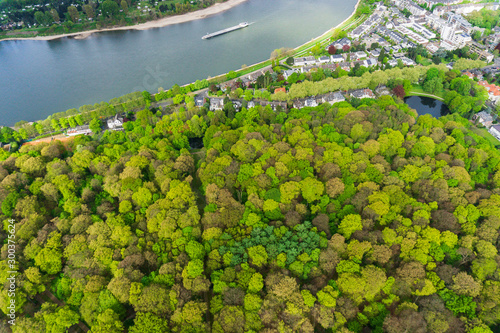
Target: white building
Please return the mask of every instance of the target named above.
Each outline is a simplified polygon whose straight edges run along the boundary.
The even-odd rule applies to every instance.
[[[224,105],[223,100],[223,98],[211,98],[210,101],[210,111],[218,110],[222,110]]]
[[[395,28],[401,34],[406,36],[419,44],[424,45],[428,43],[430,41],[429,40],[414,32],[402,25],[399,26]]]
[[[365,67],[369,67],[376,66],[378,64],[378,60],[375,58],[369,58],[363,61],[363,66]]]
[[[493,123],[493,119],[491,115],[488,113],[484,111],[481,111],[474,116],[474,119],[478,121],[481,124],[486,127],[490,127]]]
[[[429,14],[431,15],[427,15],[424,17],[428,26],[437,31],[440,31],[447,25],[446,21],[442,19],[438,16],[434,14]]]
[[[304,105],[307,107],[314,107],[318,106],[317,101],[313,98],[309,98],[304,101]]]
[[[344,61],[344,59],[342,55],[331,55],[330,58],[331,58],[331,62],[335,63],[339,63]]]
[[[310,56],[306,57],[294,58],[294,65],[297,66],[303,66],[312,65],[316,64],[316,58],[313,56]]]
[[[375,96],[371,90],[369,89],[358,89],[360,90],[355,90],[350,93],[351,97],[354,98],[362,99],[365,98],[374,98]]]
[[[292,69],[290,70],[285,70],[283,73],[283,77],[284,75],[285,80],[289,78],[289,77],[294,74],[292,73],[297,73],[300,71],[297,69]]]
[[[416,31],[420,34],[425,38],[429,39],[433,39],[436,38],[436,34],[432,32],[431,31],[420,24],[412,21],[412,22],[403,25],[410,28],[411,28]]]
[[[329,63],[331,61],[331,57],[327,56],[323,56],[318,59],[318,63],[321,64]]]
[[[107,125],[109,129],[113,129],[122,128],[123,124],[123,119],[122,117],[118,117],[118,114],[116,114],[115,117],[111,118],[107,120]]]
[[[348,38],[342,38],[338,40],[327,46],[327,51],[329,47],[333,45],[337,50],[342,50],[344,46],[352,47],[351,46],[351,40]]]
[[[489,130],[490,134],[491,134],[499,140],[500,140],[500,125],[492,125]]]
[[[448,50],[452,50],[464,47],[467,43],[472,41],[471,37],[462,30],[457,28],[459,24],[456,22],[452,25],[447,25],[442,29],[441,34],[441,39],[442,41],[441,46]]]
[[[84,125],[80,126],[76,126],[78,127],[68,129],[66,133],[67,136],[74,136],[84,134],[82,135],[87,135],[92,133],[92,132],[89,127],[89,125]]]
[[[423,16],[425,15],[427,11],[410,0],[396,0],[395,2],[396,4],[401,10],[406,9],[413,15],[418,16]]]
[[[339,102],[345,101],[345,99],[343,95],[339,92],[335,92],[333,93],[329,93],[321,97],[322,101],[322,103],[326,103],[327,102],[331,104],[332,105]]]

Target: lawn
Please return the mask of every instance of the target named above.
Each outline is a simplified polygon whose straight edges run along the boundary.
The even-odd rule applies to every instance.
[[[421,60],[420,64],[423,66],[428,66],[434,63],[429,59],[425,58]]]
[[[426,96],[433,97],[441,101],[445,100],[444,99],[444,93],[445,91],[443,90],[440,92],[433,94],[428,93],[424,91],[420,85],[414,85],[410,91],[408,93],[407,91],[407,96]]]
[[[500,145],[500,141],[498,140],[492,135],[484,128],[478,128],[474,126],[470,127],[471,131],[480,136],[481,136],[491,143],[492,143],[493,146],[498,146]]]

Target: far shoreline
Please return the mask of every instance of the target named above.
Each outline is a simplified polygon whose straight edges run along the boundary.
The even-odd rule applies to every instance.
[[[85,39],[95,33],[113,31],[136,30],[145,30],[165,27],[170,25],[179,24],[206,18],[226,11],[247,1],[248,0],[227,0],[229,1],[214,4],[210,7],[180,15],[164,17],[160,19],[138,24],[131,26],[124,26],[109,28],[89,30],[80,32],[63,34],[47,36],[27,37],[26,38],[20,37],[5,38],[0,40],[0,42],[5,41],[31,40],[48,41],[68,37],[72,37],[76,39]]]

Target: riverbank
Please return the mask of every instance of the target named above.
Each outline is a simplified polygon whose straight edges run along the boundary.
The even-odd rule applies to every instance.
[[[155,64],[145,64],[142,71],[138,71],[139,82],[141,77],[143,77],[142,84],[131,88],[125,91],[142,91],[146,90],[152,93],[157,91],[157,87],[162,85],[160,81],[164,79],[168,75],[176,78],[171,80],[172,83],[178,83],[183,84],[190,81],[193,82],[198,78],[218,79],[219,81],[226,80],[225,74],[218,74],[220,73],[224,73],[231,69],[237,70],[238,72],[239,76],[243,78],[247,74],[255,71],[268,70],[271,61],[267,60],[255,63],[257,59],[269,59],[269,53],[266,52],[246,63],[254,63],[252,66],[247,66],[242,70],[238,71],[238,67],[241,68],[240,64],[245,61],[238,59],[231,65],[216,71],[213,74],[209,72],[201,74],[197,71],[194,72],[195,76],[191,75],[188,80],[182,82],[182,76],[180,76],[181,81],[178,80],[179,76],[176,72],[177,68],[178,67],[168,67],[167,64],[161,63],[161,66],[152,66]],[[342,9],[342,15],[336,16],[336,21],[333,25],[332,22],[328,23],[328,18],[334,17],[331,15],[327,16],[320,14],[320,17],[316,16],[317,19],[321,18],[321,29],[317,29],[313,32],[310,32],[301,36],[301,40],[290,43],[291,42],[284,37],[279,39],[281,45],[303,45],[304,41],[311,40],[311,37],[316,36],[325,36],[326,40],[332,38],[328,32],[339,27],[338,22],[342,22],[339,26],[344,27],[354,25],[366,15],[355,15],[356,8],[362,7],[363,3],[359,4],[357,1],[353,1],[348,4],[338,9],[333,6],[333,14]],[[211,22],[214,18],[235,16],[238,18],[233,22],[238,22],[247,19],[247,11],[255,17],[256,7],[260,10],[263,8],[267,8],[267,4],[261,1],[256,1],[248,2],[227,12],[217,16],[212,17],[207,20],[202,20],[196,21],[197,30],[193,33],[183,33],[182,36],[187,36],[198,44],[201,33],[198,32],[210,31],[214,31],[221,23],[214,24],[213,27],[207,28],[199,28],[198,25],[200,25],[204,22]],[[22,43],[25,45],[18,44],[22,49],[37,48],[50,48],[47,53],[51,56],[58,47],[68,45],[83,46],[92,45],[92,47],[97,47],[102,45],[102,41],[107,41],[108,38],[113,39],[115,34],[103,34],[98,38],[94,38],[88,43],[81,44],[78,40],[73,40],[70,38],[66,38],[63,43]],[[173,40],[171,36],[169,36],[168,40],[157,38],[173,30],[177,31],[180,30],[193,30],[191,28],[193,23],[189,24],[173,26],[165,29],[159,29],[151,31],[147,29],[144,33],[147,35],[154,35],[156,44],[162,45]],[[126,34],[136,38],[131,38],[138,41],[132,46],[142,45],[141,49],[148,50],[154,50],[155,54],[161,54],[166,59],[176,59],[173,63],[177,66],[181,61],[183,59],[178,59],[173,55],[169,56],[163,47],[156,48],[154,44],[151,49],[143,45],[148,43],[139,43],[145,39],[147,40],[151,38],[142,38],[142,33],[128,33]],[[294,19],[303,19],[304,15],[314,12],[310,10],[302,13],[296,11],[296,6],[289,6],[289,0],[284,0],[288,3],[285,6],[280,4],[280,8],[285,10],[286,14],[291,11],[291,15],[284,15],[292,22],[299,22]],[[80,106],[85,104],[79,101],[66,107],[51,107],[52,110],[63,110],[68,109],[71,107]],[[325,9],[320,12],[324,13],[331,7],[330,0],[317,1]],[[75,61],[79,63],[83,60],[80,56],[81,53],[79,48],[76,48],[76,50],[70,59],[80,59]],[[212,50],[210,47],[218,43],[206,43],[205,50],[209,54],[216,54],[216,50]],[[114,100],[113,96],[118,96],[123,95],[114,93],[108,97],[103,98],[96,101],[96,104],[99,100],[106,101],[110,99]],[[31,121],[43,119],[45,118],[35,114],[36,116],[26,119],[27,116],[22,116],[27,120]],[[199,59],[191,61],[194,63],[203,63],[204,59],[204,55]],[[100,76],[94,75],[90,77],[97,82],[100,80]],[[270,10],[276,11],[275,5],[270,4]],[[115,50],[116,43],[110,43],[111,49]],[[109,64],[110,68],[106,68],[106,70],[111,70],[115,64]],[[9,65],[10,68],[15,68],[16,62],[13,62],[13,65]],[[260,34],[262,31],[273,31],[270,29],[261,29]],[[125,63],[123,68],[131,68]],[[310,18],[306,15],[307,19],[305,22],[309,22]],[[177,53],[179,52],[176,48],[175,51],[169,53]],[[135,65],[135,63],[128,62],[128,65]],[[10,121],[5,124],[12,124],[15,123]],[[219,39],[215,42],[223,41],[223,39]],[[46,115],[49,115],[55,111],[52,111]],[[122,41],[120,41],[120,48],[122,45]],[[321,2],[326,2],[329,4],[324,4]],[[276,41],[271,45],[276,45]],[[14,42],[12,46],[17,45]],[[218,75],[214,78],[212,75]],[[89,99],[80,99],[84,101]],[[117,35],[121,35],[124,33],[116,34]],[[256,28],[260,28],[257,24]],[[123,47],[123,49],[127,49],[127,47]],[[115,54],[115,51],[110,53]],[[122,57],[125,59],[129,57]],[[295,12],[297,15],[293,15]],[[234,37],[232,35],[228,37]],[[258,6],[255,5],[257,2]],[[108,51],[107,49],[103,51]],[[18,121],[18,119],[13,120]]]
[[[207,8],[184,14],[175,16],[171,16],[156,20],[130,26],[123,26],[110,28],[89,30],[80,32],[48,36],[42,36],[22,38],[17,37],[1,39],[0,41],[19,40],[37,40],[46,41],[58,39],[66,37],[72,37],[76,39],[84,39],[95,33],[111,31],[130,30],[145,30],[164,27],[171,25],[178,24],[201,19],[221,13],[241,4],[248,0],[229,0],[222,3],[217,3],[214,5]]]
[[[363,15],[354,21],[350,22],[354,17],[360,4],[361,4],[362,0],[357,0],[355,5],[353,11],[350,16],[334,27],[328,30],[319,36],[313,38],[309,41],[302,44],[292,49],[293,55],[291,55],[295,57],[300,56],[304,56],[304,53],[310,49],[318,42],[322,42],[326,39],[329,39],[331,34],[337,29],[346,30],[351,30],[355,28],[363,22]],[[266,67],[271,65],[272,61],[268,59],[245,67],[234,71],[239,75],[239,77],[254,73]],[[225,76],[229,73],[225,73],[209,78],[212,80],[220,78]],[[287,57],[277,59],[282,63]],[[187,86],[193,83],[189,83],[182,86]]]
[[[317,42],[321,41],[326,37],[332,33],[337,29],[345,28],[347,28],[343,26],[350,21],[355,15],[359,6],[362,1],[363,0],[357,0],[357,1],[354,7],[353,11],[350,16],[334,27],[328,30],[320,36],[313,38],[309,41],[299,46],[297,46],[294,50],[296,53],[300,51],[305,51],[300,49],[306,47],[310,44],[310,47],[306,48],[306,49],[310,48]],[[359,23],[361,22],[356,22]]]

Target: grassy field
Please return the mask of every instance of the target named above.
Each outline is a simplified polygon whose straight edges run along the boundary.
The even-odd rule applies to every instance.
[[[422,87],[419,85],[415,86],[414,86],[411,88],[413,89],[408,92],[407,91],[407,96],[425,96],[437,99],[441,101],[444,101],[444,93],[445,91],[443,90],[435,94],[431,94],[423,91]]]
[[[500,141],[498,140],[492,135],[484,128],[478,128],[474,126],[473,126],[469,129],[476,134],[481,136],[491,143],[492,143],[493,146],[500,146]]]

